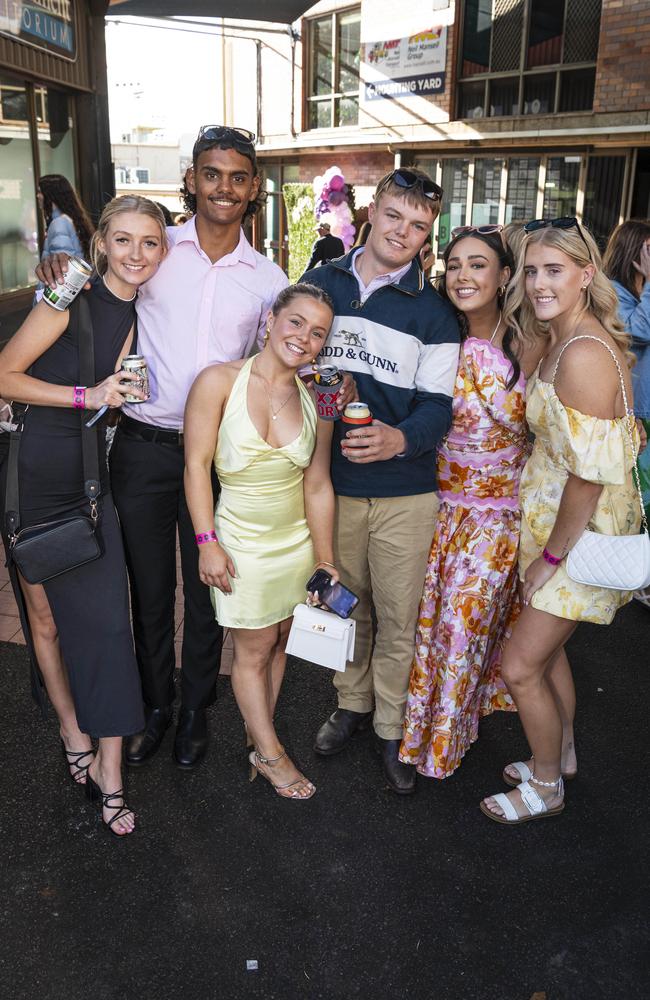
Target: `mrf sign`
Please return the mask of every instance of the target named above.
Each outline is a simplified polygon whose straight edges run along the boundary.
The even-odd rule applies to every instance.
[[[76,59],[75,0],[0,0],[0,34],[8,35],[15,40],[46,51],[61,57],[72,60]]]

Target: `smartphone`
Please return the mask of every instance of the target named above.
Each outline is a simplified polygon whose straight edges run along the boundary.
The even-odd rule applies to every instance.
[[[332,583],[331,575],[326,570],[318,569],[307,582],[306,588],[310,593],[318,592],[320,603],[343,619],[348,618],[359,602],[359,598],[354,593],[339,582]]]

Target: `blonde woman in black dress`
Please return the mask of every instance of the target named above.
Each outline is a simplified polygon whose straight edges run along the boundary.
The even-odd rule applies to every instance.
[[[140,394],[118,369],[133,340],[136,288],[154,274],[166,250],[165,224],[159,209],[147,199],[129,196],[112,200],[103,212],[93,243],[93,257],[98,273],[85,295],[92,322],[96,384],[81,388],[78,337],[83,334],[77,315],[80,299],[62,313],[41,301],[0,354],[0,393],[14,401],[27,404],[20,444],[18,466],[21,528],[71,515],[88,513],[82,461],[81,420],[91,417],[77,410],[121,407],[126,393]],[[102,556],[41,584],[28,584],[12,566],[12,583],[26,614],[30,641],[47,691],[58,718],[63,749],[72,779],[85,787],[89,798],[101,802],[103,822],[118,837],[133,832],[135,817],[124,801],[121,776],[122,738],[143,728],[141,693],[130,627],[126,571],[120,532],[108,484],[104,423],[96,424],[101,482],[99,537]],[[1,496],[4,502],[7,458],[3,440]],[[96,753],[92,750],[92,737],[100,740]]]

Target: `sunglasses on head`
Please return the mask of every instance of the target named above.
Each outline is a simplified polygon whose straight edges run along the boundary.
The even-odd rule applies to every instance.
[[[451,231],[451,239],[454,239],[459,236],[474,233],[485,235],[489,235],[502,232],[504,227],[500,224],[493,224],[491,225],[485,225],[481,226],[467,225],[455,227]]]
[[[441,201],[443,194],[443,189],[429,178],[423,177],[408,170],[404,169],[399,169],[392,172],[387,178],[384,186],[384,190],[391,182],[403,189],[411,189],[419,185],[422,189],[424,195],[429,199],[433,201]]]
[[[251,145],[255,142],[256,136],[254,132],[241,128],[222,125],[205,125],[200,128],[196,142],[207,140],[218,140],[228,138]]]
[[[525,233],[529,234],[548,227],[562,229],[567,229],[576,228],[588,251],[588,255],[591,260],[591,252],[578,219],[575,217],[560,217],[552,220],[546,219],[538,219],[532,220],[526,223],[523,228]]]

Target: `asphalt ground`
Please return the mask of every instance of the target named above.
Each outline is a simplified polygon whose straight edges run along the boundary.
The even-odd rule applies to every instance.
[[[501,789],[500,768],[526,751],[516,715],[499,713],[482,722],[480,738],[454,776],[441,783],[419,778],[416,796],[400,799],[384,786],[370,736],[362,736],[337,758],[318,759],[310,749],[314,732],[335,705],[330,672],[298,661],[290,664],[278,712],[280,733],[319,791],[310,802],[282,801],[262,779],[247,783],[242,727],[227,678],[219,680],[219,700],[211,711],[212,742],[208,757],[195,772],[180,772],[171,760],[172,729],[152,764],[128,775],[128,798],[138,815],[138,832],[120,842],[101,827],[98,812],[67,779],[54,719],[44,724],[30,699],[25,649],[0,643],[5,711],[1,735],[3,768],[0,995],[8,1000],[109,1000],[127,998],[190,1000],[350,1000],[635,1000],[647,997],[644,856],[647,852],[648,770],[644,756],[650,676],[650,611],[635,602],[623,610],[611,627],[581,626],[569,647],[578,689],[578,778],[567,786],[567,808],[560,818],[509,829],[489,821],[477,809],[481,796]]]

